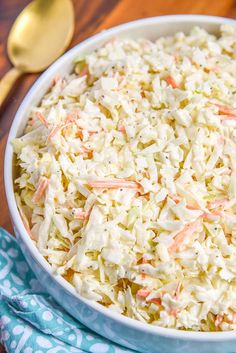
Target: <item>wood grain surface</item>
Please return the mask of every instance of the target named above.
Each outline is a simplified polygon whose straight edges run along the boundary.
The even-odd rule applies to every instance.
[[[185,13],[194,14],[203,14],[223,16],[236,18],[236,0],[197,0],[193,1],[187,0],[73,0],[75,10],[76,22],[75,31],[71,46],[73,46],[94,33],[121,23],[136,19],[145,17],[169,14],[181,14]],[[33,74],[26,75],[20,79],[8,99],[0,114],[0,210],[1,214],[0,221],[1,226],[12,232],[12,228],[6,201],[3,182],[3,167],[4,151],[8,133],[11,123],[18,108],[23,98],[33,82],[37,79],[38,75]],[[30,1],[28,0],[0,0],[0,78],[4,75],[11,66],[6,54],[6,39],[12,24],[19,13]],[[6,352],[0,346],[0,353]]]

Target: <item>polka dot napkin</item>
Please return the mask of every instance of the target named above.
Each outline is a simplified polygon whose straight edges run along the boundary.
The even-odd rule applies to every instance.
[[[3,229],[0,229],[0,342],[4,345],[7,352],[12,353],[45,353],[80,352],[103,353],[131,353],[132,351],[119,346],[92,332],[80,323],[76,321],[59,306],[43,289],[26,262],[15,239]]]

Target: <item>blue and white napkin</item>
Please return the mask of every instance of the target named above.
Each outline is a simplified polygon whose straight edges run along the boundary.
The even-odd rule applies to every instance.
[[[7,353],[57,353],[80,352],[103,353],[128,353],[135,352],[124,348],[96,334],[74,319],[61,308],[43,289],[26,262],[15,238],[4,230],[0,228],[0,341],[5,347]]]

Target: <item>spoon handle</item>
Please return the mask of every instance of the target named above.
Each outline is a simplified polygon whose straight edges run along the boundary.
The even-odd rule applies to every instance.
[[[11,89],[16,81],[23,73],[18,69],[13,67],[6,73],[0,81],[0,107],[1,107],[5,99],[8,95]]]

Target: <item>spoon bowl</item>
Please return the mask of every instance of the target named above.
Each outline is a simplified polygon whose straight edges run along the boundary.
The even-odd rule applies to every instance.
[[[70,0],[35,0],[28,5],[21,13],[16,20],[10,32],[7,45],[8,54],[11,61],[18,69],[24,72],[39,72],[43,70],[62,54],[69,44],[73,34],[74,26],[74,17],[72,4]]]
[[[17,78],[24,73],[41,72],[46,68],[62,54],[68,46],[73,35],[74,29],[74,10],[71,0],[34,0],[22,11],[15,21],[10,31],[7,43],[7,47],[8,55],[14,67],[4,76],[0,82],[0,107]]]

